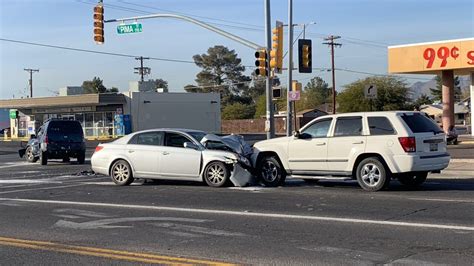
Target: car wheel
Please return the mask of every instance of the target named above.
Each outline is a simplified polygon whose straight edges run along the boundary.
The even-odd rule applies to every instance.
[[[35,156],[34,157],[33,149],[30,145],[26,150],[25,154],[26,156],[27,161],[31,163],[33,163],[37,161],[38,161],[39,158]]]
[[[78,164],[84,164],[85,162],[85,153],[86,152],[82,153],[77,157]]]
[[[121,186],[125,186],[131,184],[134,180],[132,173],[132,171],[130,165],[124,160],[117,160],[113,165],[110,172],[110,175],[114,183]]]
[[[220,187],[224,186],[227,182],[229,178],[229,171],[224,163],[220,162],[210,162],[206,167],[204,171],[204,179],[207,184],[212,187]]]
[[[418,187],[426,181],[428,174],[428,172],[420,172],[422,173],[410,174],[406,174],[398,177],[399,182],[404,185],[410,187],[414,188]]]
[[[274,156],[266,156],[262,158],[259,164],[258,170],[260,181],[266,186],[270,187],[274,187],[285,184],[286,173],[278,159]]]
[[[387,170],[383,164],[378,158],[374,157],[370,157],[365,159],[360,162],[357,168],[356,173],[357,180],[361,188],[365,189],[364,190],[373,192],[378,191],[384,189],[388,187],[390,182],[390,178],[388,175]]]
[[[45,152],[41,151],[40,154],[40,159],[39,157],[41,165],[47,165],[48,157],[47,152]]]

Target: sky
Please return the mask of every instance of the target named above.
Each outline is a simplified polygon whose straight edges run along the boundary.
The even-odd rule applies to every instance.
[[[332,34],[342,37],[337,41],[343,45],[335,51],[336,68],[345,69],[336,71],[336,89],[341,90],[344,85],[371,75],[356,72],[387,74],[387,46],[393,45],[474,37],[474,0],[293,0],[293,23],[317,23],[306,28],[306,38],[313,41],[313,68],[330,68],[330,48],[322,43],[325,37]],[[254,50],[188,22],[165,18],[142,20],[143,33],[117,35],[117,23],[106,23],[105,28],[105,44],[97,45],[93,40],[93,7],[97,1],[91,0],[0,0],[0,39],[28,42],[136,56],[192,61],[192,55],[205,53],[210,46],[223,45],[235,50],[245,66],[254,65]],[[103,79],[105,87],[117,87],[121,91],[128,91],[129,82],[140,79],[133,69],[139,63],[131,57],[113,56],[42,47],[0,40],[0,100],[27,96],[28,74],[23,68],[39,69],[38,73],[33,74],[34,96],[51,96],[64,86],[80,86],[84,80],[91,80],[95,75]],[[265,45],[264,24],[264,0],[105,0],[105,19],[131,17],[157,13],[176,13],[188,15],[261,45]],[[184,63],[155,60],[146,60],[144,64],[152,69],[148,78],[161,78],[168,81],[170,92],[184,92],[183,87],[188,84],[195,84],[194,79],[200,69],[192,63]],[[271,0],[272,27],[276,19],[288,23],[288,0]],[[315,70],[310,74],[293,72],[293,78],[304,84],[317,75],[330,84],[331,72]],[[409,83],[429,79],[433,76],[404,75]],[[301,33],[302,27],[295,27],[295,38]],[[287,72],[281,75],[282,82],[286,82]],[[247,67],[246,74],[250,75],[253,68]],[[285,50],[289,46],[285,37]]]

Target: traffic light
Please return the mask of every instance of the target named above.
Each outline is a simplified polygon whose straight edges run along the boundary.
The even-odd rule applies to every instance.
[[[307,39],[301,39],[299,40],[298,41],[298,47],[299,67],[299,73],[312,73],[312,47],[311,40]]]
[[[283,60],[283,25],[282,23],[277,21],[277,25],[272,31],[273,36],[272,37],[272,49],[270,53],[271,58],[270,61],[270,68],[276,73],[280,73],[282,72]]]
[[[98,44],[103,44],[104,42],[104,8],[102,3],[100,3],[94,7],[94,16],[93,14],[94,22],[94,41]]]
[[[256,52],[255,53],[255,59],[256,57],[255,66],[257,67],[255,71],[255,73],[257,76],[261,76],[263,77],[268,76],[269,73],[268,68],[268,58],[267,53],[265,49],[262,49]]]
[[[302,89],[302,83],[299,82],[295,80],[293,80],[292,83],[292,91],[301,91]]]

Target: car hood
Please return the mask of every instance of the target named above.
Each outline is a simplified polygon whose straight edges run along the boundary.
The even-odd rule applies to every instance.
[[[200,141],[203,146],[206,147],[206,143],[210,141],[213,142],[219,142],[226,146],[229,150],[242,156],[246,157],[252,154],[253,150],[251,146],[246,142],[244,140],[243,136],[237,135],[230,135],[221,137],[213,134],[206,134],[208,135],[204,136],[202,140]]]

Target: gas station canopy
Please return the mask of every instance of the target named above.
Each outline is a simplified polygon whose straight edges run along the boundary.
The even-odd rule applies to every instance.
[[[474,71],[474,38],[461,39],[403,45],[391,46],[388,47],[388,72],[402,74],[438,74],[444,70],[453,70],[455,75],[468,75]]]

